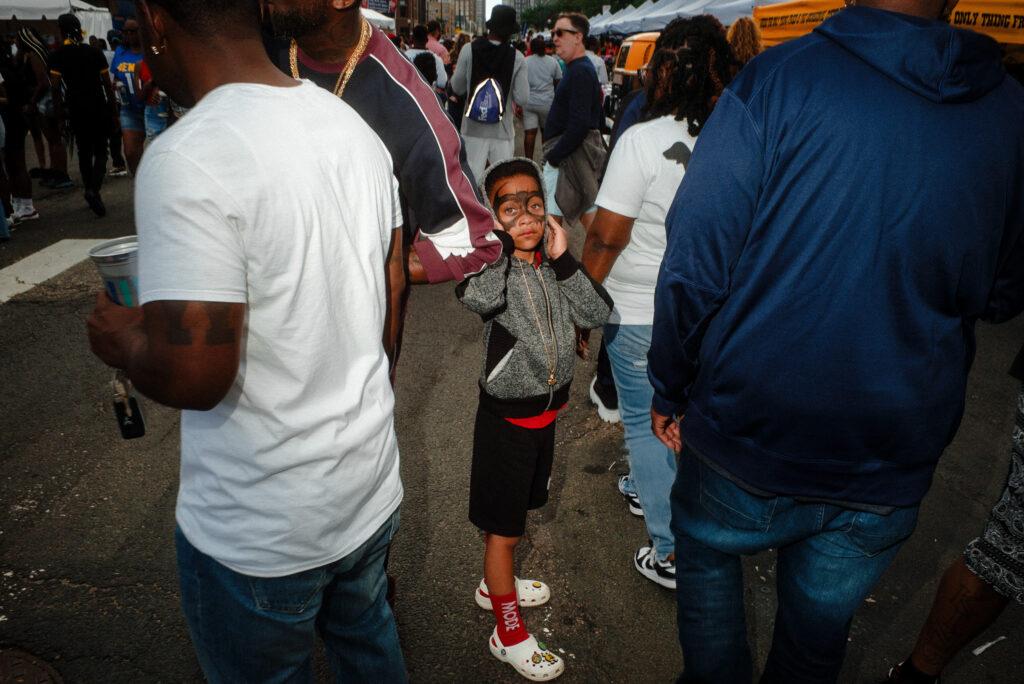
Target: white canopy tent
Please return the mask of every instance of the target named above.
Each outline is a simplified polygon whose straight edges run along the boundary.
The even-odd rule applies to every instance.
[[[640,18],[661,4],[672,0],[646,0],[648,1],[639,6],[635,12],[615,22],[614,26],[610,27],[615,33],[630,34],[640,31]]]
[[[622,33],[626,32],[619,27],[628,26],[627,21],[633,18],[641,16],[653,6],[652,0],[647,0],[643,4],[608,21],[602,27],[603,32]]]
[[[636,8],[631,5],[629,5],[616,12],[612,13],[604,19],[596,24],[591,24],[591,34],[599,34],[605,32],[605,28],[608,24],[616,19],[634,11]]]
[[[94,36],[106,40],[109,31],[113,30],[113,20],[109,10],[91,5],[81,0],[70,0],[71,7],[74,13],[80,20],[85,37]]]
[[[361,9],[362,15],[366,18],[368,22],[383,30],[395,31],[395,20],[392,18],[363,6]]]
[[[716,17],[724,25],[729,25],[741,17],[752,15],[755,0],[663,0],[660,7],[646,13],[639,19],[639,25],[634,31],[661,31],[673,20],[680,17],[691,17],[703,14],[709,14]]]
[[[80,19],[85,36],[94,36],[105,39],[108,33],[113,27],[112,17],[108,9],[95,6],[81,0],[18,0],[14,2],[0,0],[0,20],[16,19],[20,21],[55,21],[60,15],[72,12]]]
[[[602,13],[588,18],[588,21],[591,27],[592,28],[600,22],[606,19],[611,16],[611,12],[607,13]]]
[[[0,0],[0,19],[10,19],[14,18],[31,21],[47,19],[48,20],[55,20],[62,14],[69,12],[70,6],[68,0],[20,0],[12,2],[7,0]]]
[[[667,4],[663,4],[655,10],[642,17],[640,21],[641,25],[640,30],[646,31],[659,30],[663,29],[670,21],[676,17],[679,10],[694,4],[696,0],[670,0]]]

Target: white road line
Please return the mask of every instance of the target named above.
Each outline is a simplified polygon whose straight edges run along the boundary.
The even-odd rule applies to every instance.
[[[73,266],[88,258],[88,250],[94,246],[106,241],[102,239],[65,239],[57,242],[5,268],[0,271],[0,304],[62,273]]]

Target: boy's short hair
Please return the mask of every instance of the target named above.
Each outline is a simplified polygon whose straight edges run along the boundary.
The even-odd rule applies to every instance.
[[[489,204],[490,194],[497,182],[503,179],[519,175],[526,175],[534,178],[542,192],[544,188],[542,175],[536,163],[524,157],[517,157],[495,164],[484,173],[483,186],[485,198]]]

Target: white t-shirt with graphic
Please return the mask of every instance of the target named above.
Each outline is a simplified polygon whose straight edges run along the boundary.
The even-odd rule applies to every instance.
[[[185,300],[243,303],[247,305],[241,361],[237,377],[226,398],[210,411],[183,411],[181,421],[181,478],[176,514],[179,526],[193,546],[230,568],[250,576],[279,577],[330,563],[357,549],[394,513],[402,498],[393,415],[394,400],[382,340],[385,317],[385,262],[393,229],[402,224],[391,160],[382,142],[348,105],[309,82],[290,88],[235,83],[215,89],[148,148],[138,174],[135,197],[140,249],[140,301]]]
[[[674,199],[696,141],[687,131],[687,123],[666,116],[632,126],[620,137],[614,148],[596,201],[597,205],[620,215],[635,219],[629,243],[619,256],[603,284],[616,304],[608,323],[631,325],[652,325],[654,313],[654,294],[659,270],[666,247],[665,219]]]

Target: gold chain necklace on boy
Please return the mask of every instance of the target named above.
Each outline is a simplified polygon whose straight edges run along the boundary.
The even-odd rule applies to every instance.
[[[545,357],[549,364],[549,376],[547,383],[551,388],[557,383],[555,372],[557,368],[557,347],[553,352],[551,346],[555,344],[555,336],[549,303],[547,309],[547,314],[550,336],[552,345],[549,345],[548,341],[544,334],[539,314],[533,300],[531,292],[522,261],[517,259],[520,273],[524,283],[530,304],[545,351]],[[549,300],[545,282],[542,275],[535,269],[546,300]]]
[[[366,49],[372,34],[372,30],[368,21],[364,17],[361,24],[361,31],[359,40],[338,78],[333,93],[340,98],[359,61]],[[301,79],[298,64],[298,46],[296,40],[292,38],[289,50],[289,59],[292,78]]]

